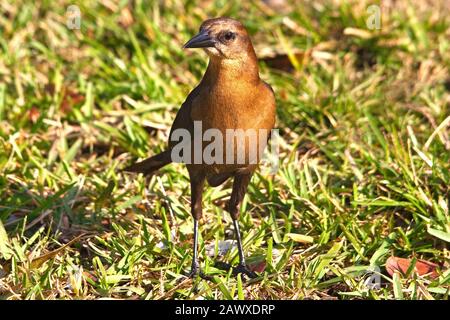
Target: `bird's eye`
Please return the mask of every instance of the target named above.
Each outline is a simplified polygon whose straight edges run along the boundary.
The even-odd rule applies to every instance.
[[[236,36],[234,32],[229,31],[224,34],[224,38],[226,41],[230,41],[235,39]]]

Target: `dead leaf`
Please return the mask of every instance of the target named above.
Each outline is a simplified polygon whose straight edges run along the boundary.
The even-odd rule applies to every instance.
[[[133,16],[129,8],[127,7],[126,7],[121,10],[121,11],[119,19],[119,23],[125,28],[127,28],[131,26],[134,22]]]
[[[90,279],[94,282],[97,282],[98,281],[97,277],[96,277],[91,273],[87,271],[83,271],[83,275],[85,278],[89,278]]]
[[[29,111],[29,118],[31,122],[36,123],[40,116],[40,112],[38,108],[36,106],[32,106],[30,110]]]
[[[84,236],[86,234],[82,234],[78,236],[71,240],[67,243],[59,248],[48,253],[40,256],[36,258],[31,261],[30,266],[32,268],[36,268],[40,267],[43,263],[59,254],[61,252],[66,248],[72,244],[76,242]]]
[[[349,27],[347,28],[345,28],[343,34],[349,36],[353,36],[358,37],[364,39],[369,39],[373,37],[373,34],[367,30]]]
[[[303,36],[310,36],[310,32],[304,28],[299,25],[289,17],[283,17],[283,19],[282,21],[284,25],[296,33]]]
[[[62,99],[60,107],[61,111],[65,113],[69,113],[75,105],[82,103],[85,99],[85,96],[69,88],[67,88],[64,93],[64,95]]]
[[[247,265],[248,269],[253,272],[261,273],[264,272],[264,271],[266,267],[266,263],[263,259],[263,261],[252,263]]]
[[[400,273],[405,276],[412,263],[412,259],[401,258],[392,256],[386,261],[386,271],[392,276],[396,271]],[[439,276],[437,271],[438,265],[434,263],[424,260],[418,259],[415,264],[414,271],[420,276],[428,276],[434,279]]]
[[[287,233],[286,235],[291,239],[296,242],[303,243],[312,243],[314,242],[314,238],[310,236],[300,234],[292,233]]]

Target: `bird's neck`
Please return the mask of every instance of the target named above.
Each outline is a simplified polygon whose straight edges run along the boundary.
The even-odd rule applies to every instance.
[[[241,83],[244,82],[257,85],[260,82],[259,71],[256,55],[252,52],[238,60],[227,59],[223,59],[215,57],[211,57],[203,80],[212,86],[217,84],[222,85],[227,84],[236,85],[237,82]]]

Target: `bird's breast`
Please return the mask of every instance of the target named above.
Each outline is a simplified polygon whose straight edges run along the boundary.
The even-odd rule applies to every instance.
[[[195,139],[193,147],[201,148],[203,154],[208,154],[213,145],[217,147],[220,153],[213,152],[215,159],[219,159],[220,164],[216,163],[206,166],[202,169],[212,173],[231,172],[259,162],[273,128],[275,120],[275,104],[272,92],[264,85],[250,87],[237,83],[233,87],[204,87],[196,97],[192,104],[191,117],[194,123],[194,132],[202,137],[202,143]]]
[[[232,86],[214,87],[209,87],[197,96],[192,106],[191,116],[194,121],[201,121],[204,129],[214,128],[223,131],[227,129],[253,129],[266,128],[267,124],[272,116],[270,110],[272,107],[272,101],[261,99],[261,92],[258,94],[259,88],[254,86],[248,86],[236,84]]]

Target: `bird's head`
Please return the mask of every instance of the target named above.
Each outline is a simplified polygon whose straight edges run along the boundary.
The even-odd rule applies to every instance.
[[[201,25],[199,33],[187,42],[184,46],[184,48],[203,48],[212,59],[229,60],[244,60],[250,56],[254,57],[254,50],[249,36],[245,28],[240,22],[230,18],[218,18],[207,20]]]

